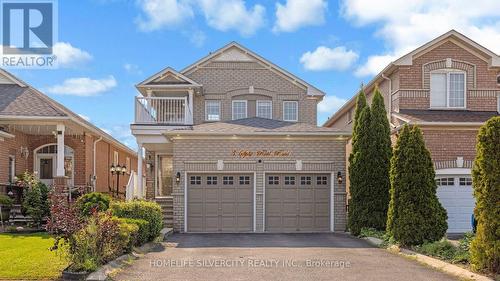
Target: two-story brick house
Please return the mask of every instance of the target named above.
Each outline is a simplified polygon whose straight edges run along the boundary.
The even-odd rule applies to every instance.
[[[475,154],[476,135],[480,126],[487,120],[499,113],[500,79],[500,57],[496,54],[456,31],[452,30],[391,63],[366,85],[365,90],[369,103],[373,96],[373,90],[377,84],[383,94],[394,138],[403,124],[413,124],[421,127],[427,147],[430,151],[436,170],[436,181],[438,185],[438,197],[448,213],[448,232],[464,232],[471,229],[471,216],[474,206],[471,183],[471,169]],[[352,132],[352,121],[356,96],[354,96],[326,122],[324,126]],[[351,148],[348,141],[346,153],[350,153]]]
[[[345,163],[345,147],[348,134],[340,130],[316,126],[317,103],[322,100],[324,93],[302,80],[236,43],[231,43],[180,71],[168,67],[135,86],[141,94],[136,98],[135,123],[131,125],[132,133],[136,137],[140,154],[145,150],[146,172],[146,198],[153,198],[163,205],[166,222],[181,232],[315,232],[344,231],[346,223]]]

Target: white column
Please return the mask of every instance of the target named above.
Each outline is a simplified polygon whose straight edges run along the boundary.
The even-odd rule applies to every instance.
[[[191,89],[189,89],[188,92],[189,96],[188,97],[188,111],[189,111],[186,119],[186,123],[192,125],[193,123],[193,97],[194,91]]]
[[[138,197],[141,198],[142,198],[144,193],[143,186],[143,157],[142,153],[143,149],[142,147],[142,143],[138,143],[138,151],[137,155],[138,159],[137,174],[137,183],[138,187],[137,189],[139,192]]]
[[[57,124],[56,132],[57,134],[57,153],[56,172],[56,176],[58,177],[62,177],[65,175],[64,166],[64,151],[65,153],[64,134],[65,128],[64,124]]]

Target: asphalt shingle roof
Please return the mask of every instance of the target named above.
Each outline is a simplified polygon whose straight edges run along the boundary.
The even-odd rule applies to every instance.
[[[484,122],[492,117],[500,115],[496,112],[492,111],[477,111],[455,110],[405,110],[401,109],[397,114],[403,118],[408,119],[413,122]]]
[[[0,115],[31,116],[58,117],[67,116],[64,112],[53,106],[35,93],[28,87],[23,87],[13,84],[0,84]]]

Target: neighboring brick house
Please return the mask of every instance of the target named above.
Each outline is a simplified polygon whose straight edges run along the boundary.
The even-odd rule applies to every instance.
[[[345,231],[346,222],[345,170],[345,146],[348,134],[340,130],[316,127],[317,104],[325,94],[314,87],[236,43],[231,43],[180,71],[168,67],[137,85],[140,96],[136,97],[135,121],[130,127],[138,142],[139,152],[146,151],[146,195],[163,205],[166,222],[179,232],[300,232]]]
[[[117,186],[116,177],[110,174],[110,166],[119,164],[127,166],[127,174],[120,176],[119,190],[122,194],[131,174],[137,171],[137,153],[121,143],[105,132],[6,71],[0,69],[0,193],[16,192],[16,188],[12,185],[15,177],[26,171],[35,172],[41,181],[50,185],[56,184],[55,179],[64,177],[65,185],[74,188],[107,192],[111,186],[115,192]]]
[[[476,135],[480,126],[491,117],[498,115],[500,108],[500,57],[460,33],[452,30],[391,63],[366,86],[367,99],[371,103],[374,88],[377,84],[383,94],[394,137],[403,124],[413,124],[421,127],[427,147],[430,151],[435,167],[440,201],[448,211],[448,232],[463,232],[471,229],[471,216],[474,205],[471,183],[471,169],[475,154]],[[356,96],[354,96],[326,122],[324,126],[343,130],[352,131],[352,121]],[[347,146],[346,153],[351,153],[350,141]]]

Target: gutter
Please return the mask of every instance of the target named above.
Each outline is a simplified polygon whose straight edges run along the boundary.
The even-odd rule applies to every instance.
[[[5,132],[0,130],[0,138],[15,138],[15,135]]]
[[[388,100],[389,106],[388,116],[389,123],[392,128],[393,128],[397,127],[391,122],[392,106],[392,93],[393,95],[392,86],[392,80],[386,76],[385,75],[384,73],[381,73],[381,77],[387,81],[388,81],[389,85],[389,96]]]
[[[96,181],[96,147],[97,143],[101,141],[103,138],[101,135],[98,139],[93,142],[93,188],[95,193],[96,189],[95,183]]]
[[[235,137],[240,136],[275,136],[280,137],[303,136],[340,136],[340,137],[344,136],[348,137],[353,134],[349,132],[240,132],[242,131],[236,132],[204,132],[182,131],[169,131],[164,133],[164,135],[173,137],[180,136],[231,136]]]

